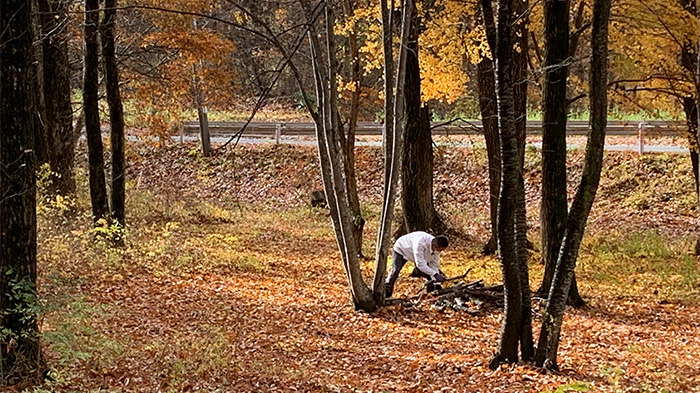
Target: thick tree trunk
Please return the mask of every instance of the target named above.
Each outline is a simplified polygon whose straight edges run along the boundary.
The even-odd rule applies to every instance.
[[[500,362],[512,363],[518,361],[518,346],[524,334],[532,329],[522,325],[529,320],[522,313],[527,305],[522,304],[525,297],[521,259],[523,255],[520,248],[522,241],[521,227],[517,223],[518,208],[516,204],[524,202],[521,169],[518,153],[518,144],[515,128],[513,93],[513,80],[512,57],[513,44],[511,30],[512,0],[500,0],[498,12],[497,45],[497,82],[502,173],[500,196],[498,225],[499,233],[499,247],[504,284],[504,314],[498,350],[490,365],[494,369]]]
[[[544,39],[545,51],[545,60],[543,66],[543,87],[542,154],[542,181],[540,219],[543,262],[548,270],[552,273],[557,260],[567,216],[566,159],[566,124],[567,120],[566,99],[568,71],[567,61],[569,52],[569,0],[545,0],[544,5],[545,29]],[[542,285],[548,291],[550,285]]]
[[[78,135],[73,131],[73,114],[71,104],[70,67],[68,53],[68,32],[66,11],[70,2],[63,0],[38,0],[41,37],[41,90],[43,94],[42,121],[44,126],[40,138],[41,146],[37,146],[37,154],[41,155],[39,163],[49,163],[51,171],[49,192],[53,194],[68,195],[74,193],[76,188],[73,171],[76,144]]]
[[[698,119],[697,102],[695,97],[687,97],[683,99],[683,105],[686,116],[687,132],[687,136],[690,148],[690,155],[693,172],[695,191],[698,196],[699,205],[700,203],[700,172],[699,156],[700,148],[698,134]],[[698,237],[695,244],[694,251],[696,255],[700,255],[700,237]]]
[[[404,147],[403,164],[401,169],[402,189],[401,199],[404,222],[406,232],[421,231],[435,232],[442,231],[443,224],[433,204],[433,147],[428,107],[421,104],[421,80],[418,53],[419,48],[418,41],[420,33],[419,18],[414,16],[411,26],[406,58],[406,87],[404,91],[406,110],[406,127]]]
[[[96,221],[108,217],[109,213],[104,166],[103,149],[98,104],[98,66],[99,62],[98,29],[99,19],[98,0],[85,0],[84,38],[85,44],[85,63],[83,93],[83,102],[85,117],[85,126],[88,146],[89,180],[93,219]]]
[[[117,12],[117,0],[105,0],[104,18],[102,22],[102,53],[104,61],[106,77],[106,89],[111,128],[110,140],[111,144],[111,162],[112,170],[110,203],[111,201],[111,218],[124,228],[125,222],[125,186],[126,182],[125,175],[126,166],[125,151],[124,120],[122,102],[119,87],[119,75],[115,47],[115,27]]]
[[[3,169],[0,173],[0,188],[2,192],[0,199],[0,308],[3,312],[0,319],[3,334],[0,340],[0,385],[9,385],[30,381],[37,381],[41,374],[42,362],[36,312],[38,305],[36,294],[36,161],[34,150],[34,92],[30,81],[33,73],[32,34],[30,30],[32,6],[30,0],[0,0],[0,96],[0,160]]]
[[[543,72],[542,181],[540,219],[543,262],[545,266],[545,271],[538,295],[544,297],[548,296],[561,245],[567,218],[566,158],[567,86],[570,36],[568,20],[570,11],[570,0],[546,0],[544,4],[545,28],[545,60],[543,66]],[[568,303],[578,307],[584,304],[579,294],[577,285],[571,285]]]
[[[495,56],[496,38],[496,30],[492,7],[490,0],[483,0],[479,2],[482,22],[487,33],[487,39],[490,47],[491,57],[485,56],[477,66],[477,76],[480,111],[487,150],[489,174],[491,236],[481,252],[486,255],[490,255],[496,252],[498,245],[498,231],[497,227],[498,217],[498,210],[501,176],[501,165],[498,123],[498,110],[494,64],[492,60]]]
[[[593,12],[592,42],[591,79],[590,85],[591,129],[587,145],[584,170],[567,222],[564,238],[546,308],[543,314],[543,322],[535,360],[537,365],[550,369],[557,369],[557,355],[561,330],[566,303],[586,222],[597,191],[602,167],[607,117],[607,67],[608,45],[607,36],[610,11],[610,0],[595,0]]]

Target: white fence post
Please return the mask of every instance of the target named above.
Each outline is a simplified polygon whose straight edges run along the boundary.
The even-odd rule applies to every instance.
[[[278,144],[280,143],[281,134],[283,125],[278,123],[277,125],[276,123],[275,134],[275,143]]]
[[[638,127],[638,139],[639,137],[638,153],[640,156],[644,154],[644,141],[645,123],[643,119],[639,124]]]

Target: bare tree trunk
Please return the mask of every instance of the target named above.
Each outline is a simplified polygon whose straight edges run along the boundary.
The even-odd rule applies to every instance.
[[[126,168],[125,151],[124,120],[122,102],[119,87],[119,75],[115,49],[115,27],[117,12],[117,0],[105,0],[104,18],[102,22],[102,53],[105,66],[107,102],[108,101],[111,130],[110,136],[111,140],[111,158],[112,164],[111,193],[111,218],[124,228],[125,222],[125,172]]]
[[[500,0],[498,12],[497,42],[497,81],[502,177],[500,195],[498,227],[499,233],[499,249],[504,282],[504,315],[498,349],[496,354],[490,364],[490,368],[495,368],[501,363],[513,363],[518,361],[518,348],[523,328],[523,299],[522,276],[520,260],[519,242],[516,225],[517,204],[524,200],[524,196],[517,195],[525,189],[518,183],[522,181],[518,150],[518,145],[515,127],[513,91],[513,44],[511,30],[512,0]]]
[[[405,232],[421,231],[436,232],[442,232],[444,225],[435,208],[433,198],[433,146],[428,107],[421,104],[421,79],[418,53],[419,47],[418,42],[421,28],[419,19],[415,14],[411,23],[406,60],[406,87],[404,93],[406,109],[406,127],[403,158],[403,163],[401,169],[402,189],[401,198]]]
[[[498,109],[495,83],[495,73],[493,60],[495,56],[496,38],[496,30],[492,7],[490,0],[481,0],[480,5],[481,17],[486,31],[492,59],[485,56],[477,66],[477,76],[479,92],[479,101],[488,159],[489,175],[491,236],[481,252],[486,255],[490,255],[496,252],[498,245],[498,231],[497,227],[498,217],[498,210],[501,176],[501,161],[499,148]]]
[[[538,292],[539,296],[546,297],[549,293],[561,245],[567,218],[566,157],[567,85],[570,48],[569,26],[570,0],[546,0],[544,4],[545,18],[545,60],[543,66],[543,88],[542,187],[540,217],[543,261],[545,265],[545,271],[542,283]],[[568,303],[579,308],[584,303],[578,292],[577,285],[571,285]]]
[[[363,239],[363,232],[365,221],[362,215],[357,187],[357,179],[355,169],[355,139],[360,101],[362,69],[361,65],[358,38],[354,28],[349,34],[348,40],[349,52],[349,58],[347,61],[351,70],[351,82],[353,86],[348,124],[348,129],[346,139],[344,146],[345,168],[345,176],[350,208],[352,213],[353,231],[353,235],[357,252],[359,257],[363,257],[362,245]],[[350,19],[354,14],[354,5],[347,0],[344,3],[345,13]]]
[[[0,160],[3,169],[0,173],[0,188],[2,192],[0,199],[0,300],[2,336],[0,340],[0,385],[11,385],[26,381],[38,382],[43,370],[36,311],[39,304],[36,295],[36,256],[37,249],[36,226],[36,160],[34,152],[34,113],[35,95],[30,82],[33,72],[32,64],[33,60],[31,22],[32,3],[28,0],[0,0],[0,96]]]
[[[395,206],[396,186],[401,166],[402,150],[402,145],[406,121],[404,101],[404,92],[406,73],[407,46],[414,3],[413,0],[402,0],[402,9],[401,36],[398,59],[398,63],[394,69],[393,50],[393,19],[390,15],[394,12],[389,7],[386,0],[381,0],[382,20],[385,86],[385,117],[383,141],[385,161],[383,205],[378,234],[375,262],[376,267],[373,284],[373,291],[375,299],[379,305],[384,304],[385,292],[385,279],[392,220]]]
[[[41,37],[41,90],[44,100],[42,121],[43,125],[41,137],[37,142],[41,141],[41,146],[37,146],[37,154],[44,157],[39,161],[48,163],[52,172],[50,178],[51,184],[49,190],[52,194],[68,195],[74,193],[76,188],[73,172],[75,149],[78,137],[73,128],[73,116],[71,104],[70,69],[68,53],[68,42],[67,9],[70,2],[63,0],[38,0]]]
[[[85,62],[83,96],[85,119],[85,124],[88,146],[89,176],[93,218],[95,221],[108,217],[109,213],[104,166],[103,149],[100,125],[98,102],[98,66],[99,62],[98,35],[99,14],[98,9],[98,0],[85,0],[85,24],[84,29],[85,51]]]
[[[585,226],[597,191],[602,167],[607,117],[607,91],[608,24],[610,12],[610,0],[595,0],[593,10],[591,80],[590,85],[591,129],[587,144],[585,164],[583,173],[567,222],[564,238],[546,308],[543,314],[543,322],[535,358],[536,364],[549,369],[557,369],[557,355],[562,324],[567,299]]]
[[[686,123],[688,128],[687,135],[688,141],[690,148],[690,155],[693,172],[694,182],[696,194],[698,195],[698,200],[700,204],[700,166],[698,162],[699,156],[700,146],[698,143],[698,119],[697,102],[695,97],[687,97],[683,99],[683,106],[686,117]],[[700,237],[698,237],[695,244],[694,251],[696,255],[700,255]]]
[[[513,50],[513,63],[514,117],[518,147],[518,155],[521,168],[524,167],[526,136],[527,104],[527,90],[528,80],[527,76],[528,66],[528,29],[527,29],[529,9],[528,0],[514,0],[512,5],[513,7],[513,20],[512,30],[514,47]]]

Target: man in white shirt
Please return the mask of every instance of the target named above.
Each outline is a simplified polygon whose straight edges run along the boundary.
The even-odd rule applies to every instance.
[[[440,283],[445,281],[446,279],[439,269],[439,260],[440,252],[446,249],[449,244],[447,237],[440,235],[435,237],[425,232],[417,231],[405,235],[398,238],[393,248],[393,262],[391,270],[386,280],[386,297],[388,298],[392,296],[395,283],[401,270],[408,260],[414,262],[417,269],[427,280],[428,292],[441,289]]]

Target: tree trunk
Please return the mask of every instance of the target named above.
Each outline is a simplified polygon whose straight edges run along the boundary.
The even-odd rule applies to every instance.
[[[566,303],[586,222],[596,194],[601,174],[607,117],[607,67],[608,45],[607,35],[610,10],[610,0],[595,0],[593,10],[591,76],[590,87],[591,129],[587,144],[585,163],[582,177],[567,220],[566,228],[546,309],[543,314],[543,321],[535,360],[537,365],[550,369],[557,369],[557,355],[560,335]]]
[[[406,58],[406,87],[404,91],[406,110],[406,127],[404,147],[403,164],[401,168],[402,190],[401,198],[404,222],[406,232],[423,231],[433,232],[442,231],[443,224],[434,206],[433,199],[433,147],[428,107],[421,104],[421,80],[418,53],[418,41],[420,33],[419,18],[414,15],[411,25]]]
[[[477,77],[480,109],[488,159],[489,177],[491,233],[490,238],[481,252],[486,255],[492,255],[497,249],[498,231],[497,226],[499,197],[501,177],[501,169],[498,122],[498,109],[495,83],[495,72],[492,58],[485,55],[477,66]],[[480,1],[481,18],[487,33],[491,56],[495,58],[496,35],[494,18],[490,0]]]
[[[514,0],[512,4],[513,10],[513,23],[512,27],[513,41],[513,69],[514,115],[519,162],[522,169],[524,164],[526,137],[527,106],[528,62],[528,28],[527,30],[529,7],[528,0]]]
[[[543,73],[542,172],[542,181],[540,219],[543,262],[545,266],[545,271],[538,295],[544,297],[548,296],[561,245],[567,218],[566,157],[567,88],[569,51],[569,21],[570,5],[569,0],[546,0],[544,4],[545,28],[545,58],[543,66]],[[578,293],[577,285],[571,285],[568,303],[575,306],[583,306],[583,301]]]
[[[111,180],[111,193],[110,198],[112,219],[124,228],[125,222],[125,172],[126,168],[125,151],[124,120],[122,102],[119,87],[119,76],[115,48],[115,27],[117,12],[117,0],[105,0],[104,18],[102,22],[102,53],[104,61],[106,77],[106,89],[110,120],[111,130],[110,136],[111,146],[112,175]]]
[[[348,130],[344,145],[345,169],[345,177],[349,203],[352,215],[353,229],[353,235],[358,256],[363,257],[362,245],[363,239],[363,232],[365,221],[362,215],[357,187],[357,180],[355,168],[355,140],[359,110],[362,69],[361,65],[359,47],[357,35],[354,27],[350,32],[348,37],[349,59],[346,60],[351,71],[351,82],[353,86],[348,124]],[[345,12],[348,18],[352,18],[354,14],[354,6],[347,0],[343,3]]]
[[[70,2],[63,0],[38,0],[38,7],[40,12],[41,50],[41,89],[44,100],[42,121],[44,125],[40,140],[43,147],[37,146],[37,153],[44,157],[38,162],[49,164],[51,171],[49,192],[53,194],[68,195],[75,193],[76,186],[73,174],[75,151],[78,136],[73,127],[73,114],[71,105],[70,66],[68,52],[68,45],[67,10]]]
[[[686,118],[686,122],[688,130],[687,133],[688,142],[690,147],[690,155],[693,171],[695,189],[700,205],[700,176],[699,153],[698,122],[697,102],[695,97],[685,97],[682,102]],[[696,255],[700,255],[700,237],[698,237],[695,244],[694,251]]]
[[[401,33],[397,64],[394,68],[393,47],[393,12],[386,0],[381,0],[382,30],[383,41],[385,92],[385,117],[383,141],[385,159],[383,205],[378,234],[375,261],[376,268],[373,283],[373,291],[375,299],[380,305],[384,303],[385,293],[385,280],[392,221],[394,212],[396,191],[399,173],[401,169],[402,149],[406,120],[404,93],[406,78],[406,70],[407,48],[414,5],[413,0],[402,0],[402,10]]]
[[[3,169],[0,173],[0,187],[2,194],[0,201],[0,308],[3,312],[0,318],[3,333],[0,340],[0,385],[10,385],[30,381],[38,381],[42,371],[42,362],[36,314],[39,306],[36,294],[36,256],[37,249],[36,226],[36,159],[34,151],[34,92],[30,81],[33,73],[32,34],[30,30],[32,6],[30,0],[0,0],[0,79],[0,159]]]
[[[498,350],[489,367],[496,368],[499,363],[513,363],[518,361],[518,346],[521,341],[527,346],[523,334],[532,329],[522,325],[529,320],[522,313],[527,305],[522,304],[526,294],[523,287],[522,259],[522,228],[517,223],[519,208],[515,205],[524,202],[521,168],[518,152],[518,144],[515,127],[513,93],[513,44],[511,30],[512,0],[500,0],[498,12],[497,45],[497,80],[502,176],[500,196],[498,226],[499,234],[499,248],[504,284],[504,314]]]
[[[84,29],[85,51],[85,62],[83,96],[83,102],[85,117],[85,125],[88,148],[89,178],[93,217],[95,221],[108,218],[109,212],[104,166],[103,150],[98,103],[98,66],[99,62],[98,31],[99,18],[98,5],[98,0],[85,0],[85,24]]]

